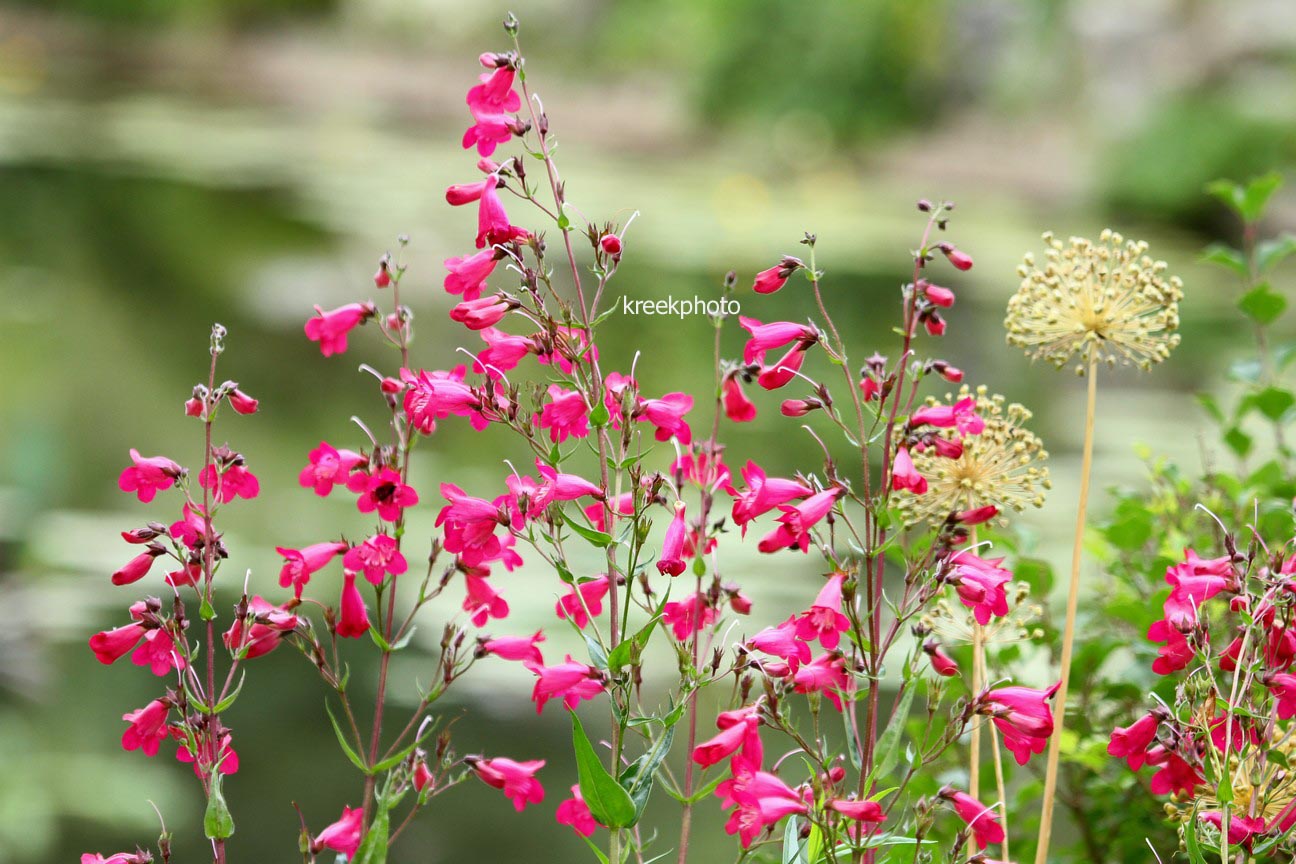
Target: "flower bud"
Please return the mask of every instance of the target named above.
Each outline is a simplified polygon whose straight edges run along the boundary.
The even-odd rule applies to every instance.
[[[970,270],[973,266],[973,260],[971,256],[949,243],[942,243],[938,247],[953,266],[962,271]]]
[[[599,242],[603,252],[611,256],[615,259],[619,259],[622,252],[622,243],[620,237],[615,234],[610,233],[604,235]]]
[[[255,413],[258,409],[259,401],[251,396],[236,388],[228,394],[228,399],[231,406],[237,413],[245,415]]]

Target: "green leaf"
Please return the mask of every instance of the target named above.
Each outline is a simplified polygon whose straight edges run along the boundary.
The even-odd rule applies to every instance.
[[[218,615],[208,599],[204,596],[200,608],[200,616],[202,620],[207,621],[214,620]]]
[[[805,855],[805,844],[800,838],[800,831],[799,820],[795,817],[790,817],[788,821],[784,833],[781,859],[783,864],[805,864],[808,860]]]
[[[607,670],[609,662],[607,654],[597,640],[587,633],[584,637],[591,660],[594,667],[600,670]]]
[[[1287,302],[1284,296],[1272,290],[1268,283],[1264,282],[1257,285],[1246,293],[1238,301],[1237,306],[1245,315],[1260,325],[1268,325],[1278,319],[1286,308]]]
[[[610,417],[609,410],[604,402],[599,402],[589,414],[589,423],[596,428],[600,428],[608,424]]]
[[[367,775],[371,772],[361,758],[347,741],[347,740],[326,699],[326,711],[338,741],[344,752],[353,764],[360,770]]]
[[[1198,827],[1197,812],[1199,804],[1194,806],[1190,819],[1183,832],[1186,850],[1191,864],[1206,864],[1206,860],[1200,848],[1200,841],[1197,835]]]
[[[1279,420],[1296,402],[1296,397],[1289,391],[1276,387],[1270,386],[1252,396],[1252,401],[1264,416],[1273,421]]]
[[[620,785],[628,791],[636,809],[636,821],[641,818],[652,791],[655,773],[670,750],[674,735],[674,728],[667,728],[659,738],[654,741],[651,748],[623,771],[619,779]]]
[[[906,723],[914,696],[917,689],[916,682],[908,681],[905,686],[894,711],[894,717],[878,740],[876,751],[880,755],[872,773],[873,778],[884,778],[897,764],[899,755],[899,745],[901,734]]]
[[[666,594],[658,606],[653,615],[645,625],[631,637],[625,639],[610,652],[607,657],[607,668],[614,674],[618,673],[627,666],[631,664],[646,646],[653,631],[661,617],[665,606],[669,599],[669,587]]]
[[[385,864],[387,856],[390,826],[390,816],[387,802],[381,799],[375,809],[374,815],[369,829],[357,851],[352,864]]]
[[[233,705],[240,692],[246,677],[246,671],[245,669],[240,678],[239,683],[234,691],[216,705],[212,713],[218,714],[223,712]]]
[[[385,653],[390,653],[394,650],[391,646],[379,631],[377,627],[370,626],[367,631],[371,639],[377,647]]]
[[[1282,176],[1276,172],[1270,172],[1264,175],[1249,180],[1244,190],[1239,210],[1244,219],[1249,222],[1255,222],[1262,216],[1269,200],[1272,195],[1282,184]]]
[[[1252,438],[1237,427],[1232,427],[1224,434],[1224,441],[1235,454],[1240,457],[1245,457],[1250,451],[1253,445]]]
[[[565,523],[580,536],[598,548],[605,548],[613,543],[611,535],[580,524],[571,518],[565,511],[560,511]]]
[[[1195,397],[1200,406],[1218,423],[1222,424],[1226,422],[1225,415],[1217,400],[1212,394],[1204,393],[1196,393]]]
[[[1256,253],[1256,265],[1259,272],[1263,274],[1296,252],[1296,235],[1284,234],[1276,238],[1260,242],[1257,246]]]
[[[1201,261],[1218,264],[1244,277],[1249,275],[1247,262],[1241,252],[1227,245],[1216,243],[1206,247]]]
[[[223,777],[218,766],[213,768],[210,786],[210,792],[204,816],[204,834],[209,839],[226,839],[234,834],[235,828],[233,819],[223,795],[222,785]]]
[[[570,228],[570,220],[565,213],[560,213],[557,220],[557,225],[559,229],[565,231]]]
[[[629,794],[608,772],[599,759],[575,712],[571,712],[574,751],[577,764],[580,790],[596,821],[612,829],[630,827],[635,823],[637,814],[635,805]]]

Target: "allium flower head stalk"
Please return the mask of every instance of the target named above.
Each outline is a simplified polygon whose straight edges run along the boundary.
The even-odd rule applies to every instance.
[[[984,421],[984,429],[977,435],[959,436],[956,428],[942,429],[933,434],[948,441],[961,440],[962,454],[957,458],[946,458],[935,445],[909,451],[914,467],[927,481],[928,490],[922,496],[906,490],[897,490],[895,501],[907,525],[929,522],[940,523],[952,514],[992,507],[1000,514],[1043,505],[1045,491],[1051,488],[1046,462],[1048,454],[1039,438],[1023,426],[1033,414],[1018,403],[1006,404],[1002,395],[988,395],[986,387],[978,387],[975,392],[978,416]],[[957,395],[959,401],[972,396],[972,391],[965,385]]]
[[[1148,257],[1146,241],[1125,241],[1121,234],[1104,229],[1098,243],[1074,236],[1065,244],[1050,233],[1043,235],[1048,248],[1042,269],[1029,252],[1017,271],[1023,282],[1009,302],[1005,323],[1008,344],[1022,348],[1034,359],[1043,359],[1060,368],[1076,360],[1078,373],[1083,374],[1091,359],[1111,365],[1134,365],[1145,370],[1166,359],[1178,342],[1178,303],[1182,298],[1182,282],[1176,277],[1165,277],[1166,263]]]

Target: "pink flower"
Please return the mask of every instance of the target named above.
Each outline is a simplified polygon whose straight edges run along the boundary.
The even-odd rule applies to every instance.
[[[381,586],[387,573],[397,577],[407,571],[407,562],[394,538],[384,533],[379,533],[368,538],[361,544],[352,548],[345,554],[343,564],[347,570],[361,572],[369,582],[377,586]]]
[[[792,677],[795,692],[799,693],[822,692],[838,711],[844,710],[840,694],[852,692],[851,680],[846,671],[846,661],[840,654],[827,653],[796,669]]]
[[[509,65],[496,66],[497,55],[488,55],[482,56],[483,66],[494,67],[492,72],[481,74],[480,79],[482,83],[471,88],[468,92],[466,102],[473,115],[512,113],[520,110],[520,97],[513,89],[515,70]]]
[[[842,612],[842,584],[845,574],[835,573],[829,579],[819,593],[812,607],[797,619],[797,638],[806,642],[818,640],[825,650],[835,650],[840,642],[840,633],[850,630],[850,622]]]
[[[933,670],[942,676],[949,677],[958,676],[960,671],[956,662],[943,649],[935,639],[924,642],[923,649],[929,657]]]
[[[1151,779],[1149,789],[1155,795],[1165,795],[1179,792],[1186,796],[1193,796],[1197,787],[1204,785],[1205,781],[1200,772],[1174,752],[1165,752],[1163,762],[1153,763],[1161,765],[1160,769]]]
[[[707,767],[717,764],[730,756],[742,748],[752,747],[752,755],[761,748],[758,731],[760,721],[755,712],[748,712],[737,722],[732,722],[720,727],[722,731],[712,738],[697,745],[691,755],[691,759],[700,766]]]
[[[588,411],[582,395],[576,391],[566,389],[556,384],[550,384],[547,391],[549,399],[535,419],[536,426],[543,429],[548,429],[551,441],[558,443],[564,442],[569,437],[585,438],[588,434]]]
[[[348,349],[347,341],[349,332],[376,314],[376,308],[370,303],[351,303],[326,312],[318,306],[315,306],[317,316],[307,320],[304,329],[309,340],[319,342],[322,355],[327,357],[343,353]]]
[[[364,456],[349,450],[338,450],[322,440],[319,446],[309,452],[309,464],[299,473],[299,482],[301,486],[313,489],[318,496],[328,496],[336,485],[345,485],[351,470],[364,461]]]
[[[955,303],[955,295],[953,291],[947,288],[931,284],[921,279],[918,284],[927,300],[934,305],[943,308],[949,308]]]
[[[323,568],[337,555],[347,551],[347,544],[339,542],[326,542],[311,545],[300,550],[276,546],[276,551],[285,559],[279,575],[279,583],[281,587],[294,586],[295,596],[300,597],[303,589],[309,582],[312,574]]]
[[[555,364],[565,375],[572,375],[574,370],[572,358],[577,362],[584,361],[595,362],[600,358],[597,346],[591,344],[585,331],[578,327],[556,326],[552,334],[553,344],[550,350],[545,350],[537,354],[537,360],[542,364]],[[616,409],[610,406],[609,410],[616,414]]]
[[[419,500],[417,492],[403,481],[400,474],[388,466],[373,475],[355,474],[348,480],[348,487],[351,491],[360,493],[357,503],[358,510],[362,513],[377,512],[380,519],[390,522],[396,522],[401,518],[403,509],[416,505]]]
[[[1130,769],[1138,771],[1146,761],[1147,750],[1156,738],[1159,725],[1158,719],[1154,714],[1148,713],[1127,728],[1118,727],[1112,732],[1107,751],[1109,755],[1119,758],[1126,758]]]
[[[339,615],[336,631],[338,635],[344,638],[357,638],[367,632],[370,626],[366,607],[362,596],[356,585],[356,573],[344,569],[344,583],[339,603]]]
[[[133,465],[121,471],[118,482],[119,490],[126,492],[135,492],[140,502],[147,503],[152,501],[159,490],[169,489],[184,470],[176,463],[164,457],[143,457],[133,448],[129,450]]]
[[[798,259],[789,256],[782,259],[780,263],[757,274],[753,287],[754,292],[760,294],[768,294],[775,293],[783,287],[790,276],[798,269],[804,266]]]
[[[444,526],[445,547],[449,552],[457,553],[468,566],[474,566],[497,556],[501,549],[500,541],[494,532],[509,521],[501,512],[500,503],[470,496],[454,484],[442,483],[439,490],[449,503],[439,512],[435,524],[439,527]]]
[[[601,499],[603,495],[601,488],[596,484],[577,475],[569,473],[559,473],[553,467],[543,464],[538,457],[535,464],[542,480],[538,496],[543,507],[547,507],[549,503],[557,502],[573,501],[583,497],[590,496]]]
[[[423,370],[415,373],[403,368],[400,374],[407,388],[403,406],[410,423],[423,434],[431,434],[435,429],[435,421],[452,415],[468,417],[474,429],[481,430],[489,425],[490,419],[486,413],[503,404],[503,396],[497,396],[497,406],[487,407],[482,396],[464,381],[466,367],[458,366],[448,371],[438,370],[430,372]]]
[[[84,853],[81,857],[81,864],[143,864],[152,859],[139,856],[141,855],[122,852],[106,857],[98,853]]]
[[[235,388],[228,396],[228,401],[235,412],[242,415],[249,415],[255,413],[258,409],[259,403],[257,399],[253,398],[239,389]]]
[[[966,271],[971,269],[973,265],[973,261],[970,255],[958,249],[952,244],[946,242],[939,244],[939,248],[953,266],[962,271]]]
[[[1158,651],[1158,657],[1153,663],[1152,670],[1159,675],[1167,675],[1185,668],[1195,658],[1195,651],[1184,634],[1165,620],[1158,620],[1149,627],[1147,637],[1151,642],[1166,643]]]
[[[765,829],[789,815],[807,812],[808,807],[804,800],[776,776],[765,772],[755,772],[748,782],[731,786],[731,796],[737,807],[724,827],[727,834],[739,834],[743,848],[748,848]]]
[[[795,376],[802,366],[808,346],[804,343],[799,342],[791,348],[775,363],[762,367],[757,377],[757,384],[767,390],[775,390],[787,385]]]
[[[947,786],[940,790],[939,795],[950,802],[958,816],[972,829],[974,839],[979,849],[983,850],[990,844],[1002,843],[1004,839],[1004,832],[992,808],[986,807],[966,793]]]
[[[447,273],[443,285],[446,291],[451,294],[462,294],[465,300],[477,300],[485,288],[498,260],[496,250],[489,248],[469,256],[452,257],[444,260]]]
[[[753,462],[748,460],[741,473],[749,489],[735,497],[732,513],[734,521],[742,527],[745,535],[746,526],[755,518],[794,499],[807,497],[813,494],[813,489],[801,482],[782,478],[768,478],[765,472]]]
[[[206,465],[199,474],[199,483],[202,488],[211,489],[216,498],[222,503],[227,504],[237,497],[247,500],[254,499],[259,494],[260,488],[258,479],[241,464],[229,464],[222,472],[215,464]]]
[[[765,325],[756,319],[740,315],[739,321],[742,327],[750,333],[750,338],[744,346],[744,362],[751,364],[756,363],[763,364],[766,352],[786,345],[793,342],[812,344],[818,339],[818,334],[813,328],[793,322],[773,322]]]
[[[472,183],[462,184],[455,184],[448,187],[445,194],[446,202],[452,206],[461,206],[468,203],[479,201],[488,180],[483,179]]]
[[[982,625],[988,624],[992,616],[1005,616],[1009,612],[1005,587],[1011,580],[1012,574],[999,566],[1003,559],[986,560],[966,551],[960,551],[950,558],[953,568],[949,581],[956,586],[956,590],[963,605],[973,610],[977,621]]]
[[[313,849],[317,852],[325,848],[341,853],[349,859],[355,856],[361,842],[363,833],[363,810],[345,806],[340,819],[325,828],[314,838]]]
[[[764,553],[772,553],[782,549],[795,547],[806,553],[811,541],[810,530],[834,508],[836,502],[844,493],[844,488],[834,487],[815,494],[798,505],[780,505],[781,514],[777,520],[779,526],[760,540],[758,550]]]
[[[693,398],[686,393],[668,393],[661,398],[642,400],[638,411],[644,419],[656,427],[655,438],[659,441],[667,441],[674,437],[681,445],[688,445],[691,441],[691,429],[683,417],[693,406]]]
[[[880,823],[886,820],[883,809],[878,802],[869,800],[832,799],[828,804],[829,808],[838,812],[851,819],[864,822]]]
[[[126,751],[140,749],[148,756],[155,756],[161,744],[169,736],[167,721],[170,708],[168,703],[155,699],[142,708],[122,716],[130,725],[122,737],[122,746]]]
[[[675,501],[675,515],[667,530],[663,544],[663,548],[656,565],[660,574],[664,575],[677,576],[684,571],[686,565],[683,559],[684,549],[684,542],[687,529],[685,518],[685,504],[681,501]]]
[[[733,422],[750,422],[754,420],[757,412],[755,404],[745,395],[736,375],[730,375],[723,380],[723,406],[726,416]]]
[[[566,799],[559,804],[556,813],[556,821],[560,824],[569,825],[580,835],[588,838],[594,834],[598,825],[580,792],[579,783],[571,787],[572,798]]]
[[[540,714],[546,702],[551,698],[561,698],[567,710],[574,710],[581,700],[592,700],[604,691],[601,673],[592,667],[572,660],[568,654],[564,663],[553,666],[532,665],[528,667],[537,677],[531,698],[536,703],[536,713]]]
[[[926,494],[928,487],[927,479],[919,473],[914,465],[906,447],[900,447],[897,451],[893,462],[891,484],[894,490],[908,490],[917,495]]]
[[[797,638],[797,625],[794,617],[777,626],[766,628],[748,640],[747,644],[754,649],[780,658],[787,662],[794,672],[800,664],[811,662],[811,651],[808,645]]]
[[[433,784],[434,778],[426,763],[420,759],[416,764],[413,771],[412,780],[416,791],[422,792]]]
[[[478,249],[510,242],[516,239],[525,239],[530,236],[529,232],[511,224],[496,191],[498,180],[493,174],[487,178],[479,201],[477,245]]]
[[[110,665],[132,650],[146,634],[147,630],[142,624],[133,623],[128,625],[94,634],[89,641],[89,645],[99,662],[105,665]]]
[[[677,641],[685,641],[694,633],[702,631],[714,624],[718,617],[717,611],[709,603],[705,594],[694,592],[680,601],[665,603],[662,614],[662,623],[670,627]]]
[[[511,309],[516,308],[515,304],[501,295],[490,296],[463,301],[450,310],[449,316],[451,320],[464,324],[469,330],[478,331],[493,326],[501,321]]]
[[[1276,673],[1266,677],[1265,682],[1278,703],[1277,707],[1279,719],[1285,720],[1296,716],[1296,675],[1285,673]]]
[[[505,660],[518,661],[531,664],[543,665],[543,658],[538,644],[546,639],[541,631],[537,631],[534,635],[528,637],[524,636],[511,636],[497,637],[484,640],[481,644],[481,652],[495,655]]]
[[[862,399],[866,402],[874,401],[880,396],[881,388],[875,377],[869,374],[865,374],[861,379],[859,386],[861,390]]]
[[[173,638],[168,631],[161,629],[147,630],[143,640],[135,650],[131,658],[133,665],[148,667],[155,676],[169,675],[173,669],[179,670],[185,668],[186,662],[177,652]]]
[[[1189,549],[1185,551],[1185,562],[1166,568],[1165,581],[1173,587],[1171,593],[1164,604],[1165,620],[1171,625],[1179,629],[1191,628],[1197,622],[1197,612],[1204,603],[1228,588],[1233,581],[1233,571],[1230,558],[1226,556],[1210,560],[1200,559],[1193,550]]]
[[[588,624],[590,615],[596,616],[601,615],[603,609],[602,601],[608,592],[610,584],[607,575],[601,575],[593,579],[580,583],[560,599],[555,606],[555,611],[559,619],[571,619],[580,630]]]
[[[948,405],[928,406],[915,411],[910,420],[910,427],[929,425],[941,428],[954,428],[963,435],[977,435],[984,430],[984,421],[976,412],[976,399],[970,396],[960,400],[952,406]]]
[[[545,764],[544,760],[525,761],[520,763],[506,758],[481,759],[467,756],[464,760],[481,780],[491,787],[503,790],[506,796],[512,799],[515,809],[519,812],[523,811],[528,803],[540,803],[544,797],[543,787],[534,776]]]
[[[1267,830],[1264,817],[1249,817],[1241,813],[1234,812],[1230,815],[1228,835],[1227,839],[1229,844],[1250,847],[1254,836],[1265,834]],[[1202,812],[1199,817],[1202,821],[1212,825],[1218,830],[1222,830],[1222,813],[1218,811]]]
[[[111,583],[118,586],[134,583],[147,574],[157,556],[164,554],[160,548],[152,548],[136,556],[111,575]]]
[[[499,145],[508,143],[516,132],[524,131],[527,127],[520,122],[503,114],[477,114],[475,118],[475,123],[466,129],[461,141],[463,149],[470,149],[475,146],[480,156],[491,156]]]
[[[1016,686],[1004,687],[989,691],[982,698],[992,712],[993,722],[1003,735],[1005,746],[1013,753],[1019,765],[1026,765],[1032,753],[1042,753],[1047,746],[1049,737],[1053,734],[1054,723],[1049,701],[1059,688],[1060,682],[1045,690]]]
[[[501,620],[507,617],[510,611],[508,603],[491,585],[488,579],[470,572],[465,574],[465,580],[467,592],[462,608],[469,613],[473,626],[482,627],[492,618]]]
[[[604,253],[610,256],[615,260],[619,260],[623,250],[623,243],[621,237],[613,233],[609,233],[602,236],[599,240],[599,246]]]
[[[493,327],[488,327],[479,331],[481,336],[488,346],[476,356],[473,371],[478,374],[486,374],[495,379],[501,378],[505,372],[514,369],[524,357],[539,350],[536,343],[532,338],[505,333]]]

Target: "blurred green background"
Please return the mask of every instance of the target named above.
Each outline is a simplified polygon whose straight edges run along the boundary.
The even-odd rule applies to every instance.
[[[1199,466],[1201,420],[1188,393],[1222,387],[1230,358],[1246,350],[1230,284],[1196,260],[1204,243],[1237,230],[1201,188],[1217,176],[1243,177],[1296,162],[1296,7],[1286,0],[967,0],[539,0],[509,3],[428,0],[7,0],[0,10],[0,647],[0,864],[71,861],[81,852],[147,845],[156,834],[151,798],[178,835],[178,861],[202,860],[197,789],[184,766],[119,750],[120,716],[155,695],[157,681],[129,664],[100,668],[84,644],[90,632],[120,623],[133,590],[112,588],[107,577],[130,553],[115,532],[173,514],[165,501],[144,509],[115,488],[130,447],[192,463],[202,450],[198,427],[179,410],[204,368],[207,328],[217,319],[231,331],[221,373],[262,399],[263,411],[220,430],[261,475],[263,497],[228,509],[229,572],[251,567],[253,586],[274,595],[275,544],[300,546],[364,524],[346,499],[319,500],[295,484],[306,454],[322,437],[340,446],[355,440],[350,414],[381,419],[362,361],[394,368],[371,329],[358,331],[351,354],[325,361],[300,332],[309,309],[371,297],[374,262],[400,232],[411,236],[406,297],[417,317],[416,362],[431,369],[455,363],[454,345],[474,343],[447,320],[440,259],[469,249],[474,213],[445,206],[443,187],[475,177],[474,157],[458,148],[478,52],[508,47],[497,23],[510,7],[521,16],[528,69],[553,123],[570,200],[595,222],[639,212],[613,293],[637,297],[709,295],[731,267],[744,283],[813,230],[830,300],[860,356],[895,350],[889,328],[923,196],[958,201],[951,237],[976,257],[976,269],[950,280],[960,294],[943,346],[947,359],[1031,409],[1053,457],[1053,503],[1020,521],[1045,557],[1065,559],[1078,450],[1077,385],[1003,347],[1001,316],[1022,251],[1038,247],[1041,230],[1094,235],[1107,224],[1146,239],[1186,282],[1183,348],[1151,377],[1121,373],[1104,385],[1096,467],[1099,485],[1138,483],[1137,441]],[[498,792],[470,782],[441,801],[398,848],[394,862],[573,861],[588,853],[551,815],[570,782],[562,713],[533,714],[523,670],[487,662],[457,689],[459,750],[551,759],[546,804],[516,816]],[[322,720],[323,690],[301,658],[284,650],[256,663],[231,722],[244,769],[226,785],[238,824],[232,861],[289,861],[296,855],[295,799],[316,829],[359,798],[359,786]],[[608,368],[627,368],[636,349],[645,389],[709,392],[708,323],[612,317],[602,344]],[[503,455],[521,456],[508,437],[445,422],[414,470],[424,499],[410,536],[430,537],[437,481],[494,496]],[[735,549],[724,560],[757,599],[752,629],[780,620],[811,594],[814,562]],[[815,465],[815,448],[792,446],[773,399],[759,395],[760,421],[728,436],[731,465],[756,455],[778,473]],[[554,581],[529,567],[501,581],[516,613],[498,632],[523,632],[550,620]],[[766,319],[810,314],[800,285],[768,299],[743,293],[744,312]],[[732,855],[713,802],[701,806],[697,861]],[[399,682],[430,674],[430,655],[410,652],[396,669]],[[1296,194],[1278,194],[1274,228],[1296,226]]]

